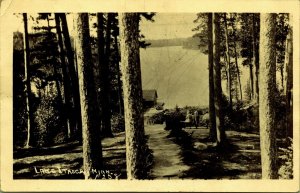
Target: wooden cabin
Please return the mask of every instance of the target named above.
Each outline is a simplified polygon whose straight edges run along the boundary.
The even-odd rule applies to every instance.
[[[154,107],[157,103],[157,97],[158,99],[157,91],[153,89],[151,90],[143,90],[143,102],[144,108],[149,108]]]

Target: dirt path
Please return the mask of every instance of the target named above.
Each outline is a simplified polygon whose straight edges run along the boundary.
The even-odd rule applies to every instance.
[[[173,142],[172,139],[168,137],[169,131],[164,130],[165,125],[154,124],[156,125],[145,125],[145,132],[149,137],[148,142],[149,148],[153,151],[154,161],[150,176],[151,178],[160,179],[166,179],[170,178],[175,179],[181,178],[182,174],[190,168],[190,167],[184,164],[182,160],[182,152],[181,147]]]

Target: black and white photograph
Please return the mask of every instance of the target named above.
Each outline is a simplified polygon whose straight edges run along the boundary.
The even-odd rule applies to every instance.
[[[299,165],[299,36],[299,15],[287,9],[283,11],[212,11],[164,11],[149,11],[56,11],[12,12],[10,17],[12,30],[10,36],[12,61],[11,74],[11,107],[9,111],[1,110],[1,114],[11,113],[11,126],[4,128],[1,124],[1,136],[5,128],[10,135],[11,174],[7,174],[13,182],[69,181],[77,183],[92,181],[96,183],[129,182],[155,183],[159,181],[178,183],[193,182],[198,192],[197,183],[239,182],[245,180],[258,182],[280,180],[293,183],[292,190],[299,191]],[[92,190],[102,191],[100,186]],[[248,190],[232,187],[239,191]],[[1,162],[6,158],[1,155]],[[281,191],[290,190],[282,187]]]

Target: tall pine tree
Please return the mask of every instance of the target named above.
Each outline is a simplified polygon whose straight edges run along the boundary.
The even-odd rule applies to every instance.
[[[212,13],[208,13],[208,19],[207,23],[208,29],[208,59],[209,79],[209,121],[210,135],[210,139],[213,141],[217,140],[216,139],[216,118],[214,102],[215,97],[214,90],[214,64],[213,45],[213,18]]]
[[[93,70],[91,58],[92,58],[90,41],[89,22],[88,13],[80,13],[75,16],[77,32],[75,37],[76,45],[77,64],[79,84],[80,101],[81,107],[82,131],[83,160],[85,179],[89,179],[94,177],[91,169],[100,169],[102,166],[102,151],[100,134],[99,119],[99,113],[97,105],[97,99],[94,84]]]
[[[145,148],[144,125],[143,112],[141,75],[141,71],[139,49],[139,13],[119,13],[120,39],[121,60],[122,68],[121,66],[122,73],[124,100],[125,130],[126,134],[126,154],[127,176],[128,179],[138,179],[143,177],[143,174],[145,159],[143,152]]]
[[[213,34],[213,42],[214,68],[214,101],[215,107],[216,121],[217,141],[218,146],[223,146],[225,142],[226,137],[224,127],[224,118],[222,106],[223,106],[222,97],[221,76],[220,54],[220,35],[221,31],[220,26],[220,14],[218,13],[214,13],[213,16],[213,23],[214,21],[213,29],[214,33]]]
[[[25,70],[24,75],[25,73],[24,79],[26,91],[26,99],[27,119],[27,137],[25,147],[29,149],[31,136],[31,132],[33,125],[33,118],[31,97],[31,93],[30,74],[30,52],[29,47],[28,28],[28,24],[27,13],[23,13],[24,29],[24,64]]]
[[[276,161],[277,157],[276,150],[275,120],[275,110],[276,82],[276,60],[275,37],[275,22],[276,14],[270,13],[262,13],[260,17],[261,24],[260,25],[260,62],[259,85],[259,112],[260,134],[261,157],[262,173],[262,179],[272,179],[277,178],[277,168]]]

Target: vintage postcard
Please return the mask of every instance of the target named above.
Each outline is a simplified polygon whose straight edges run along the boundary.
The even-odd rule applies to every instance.
[[[227,1],[223,0],[211,1],[124,0],[120,1],[39,1],[33,0],[21,1],[7,0],[1,2],[0,54],[1,100],[1,190],[22,192],[43,191],[153,191],[218,192],[299,192],[299,73],[299,1]]]

